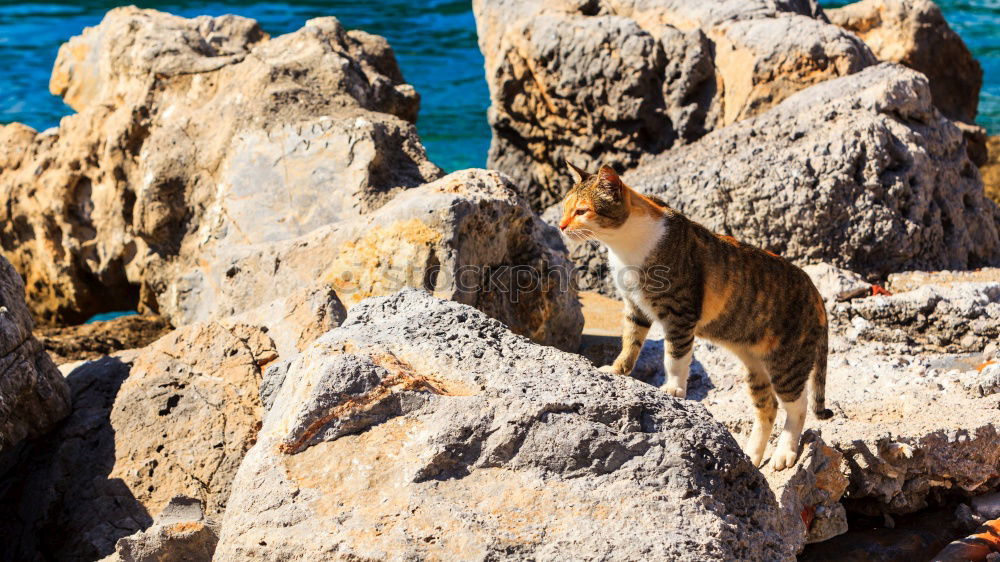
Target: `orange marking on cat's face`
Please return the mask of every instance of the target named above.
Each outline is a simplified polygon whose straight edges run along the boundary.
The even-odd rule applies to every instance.
[[[583,228],[588,228],[587,222],[594,213],[593,209],[586,200],[574,195],[569,195],[565,201],[563,215],[558,227],[565,232],[572,231]]]

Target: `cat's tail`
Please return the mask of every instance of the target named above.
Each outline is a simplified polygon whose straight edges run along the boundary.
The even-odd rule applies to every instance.
[[[833,417],[833,412],[825,407],[825,391],[827,367],[828,341],[828,335],[825,325],[816,347],[816,357],[812,376],[813,398],[813,411],[816,417],[821,420],[825,420]]]

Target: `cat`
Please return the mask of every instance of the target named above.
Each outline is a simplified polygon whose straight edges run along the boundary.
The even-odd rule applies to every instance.
[[[579,179],[565,197],[560,229],[572,240],[596,240],[606,246],[616,289],[624,302],[624,324],[621,352],[612,364],[601,369],[623,375],[630,374],[653,321],[663,325],[666,380],[662,388],[669,394],[684,399],[695,336],[717,343],[734,353],[746,367],[748,386],[757,417],[744,450],[756,467],[761,465],[775,420],[779,398],[787,417],[770,464],[778,471],[793,465],[798,457],[799,440],[805,421],[807,405],[806,385],[812,374],[813,412],[821,420],[833,415],[824,405],[828,339],[827,316],[822,298],[805,271],[774,254],[708,230],[666,205],[662,199],[640,193],[625,185],[613,169],[604,165],[593,175],[569,164]]]

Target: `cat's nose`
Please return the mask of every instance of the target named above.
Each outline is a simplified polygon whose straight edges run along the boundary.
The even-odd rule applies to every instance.
[[[570,224],[571,220],[570,218],[565,218],[560,222],[559,226],[560,230],[565,231],[565,230],[568,226]]]

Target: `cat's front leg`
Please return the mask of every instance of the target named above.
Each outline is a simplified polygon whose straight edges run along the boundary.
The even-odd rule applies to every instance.
[[[612,365],[601,367],[601,371],[625,375],[629,375],[634,367],[648,332],[651,326],[651,322],[646,315],[633,304],[629,299],[625,299],[625,316],[622,339],[622,349]]]
[[[688,378],[693,352],[694,325],[684,322],[672,321],[663,325],[665,335],[664,344],[664,359],[665,381],[662,389],[669,394],[678,398],[686,398]]]

